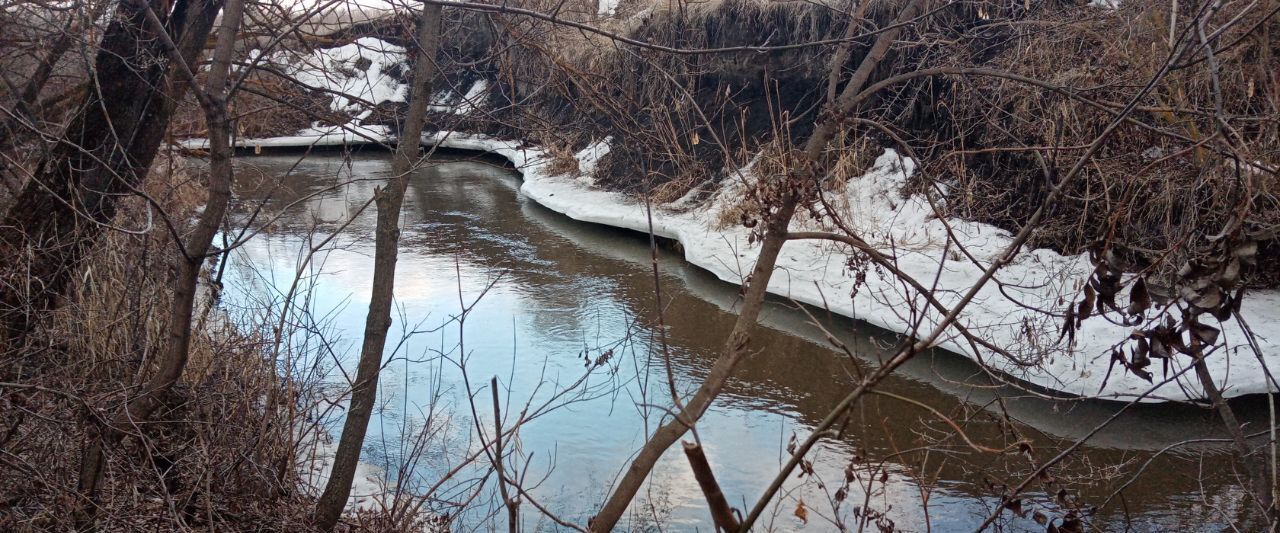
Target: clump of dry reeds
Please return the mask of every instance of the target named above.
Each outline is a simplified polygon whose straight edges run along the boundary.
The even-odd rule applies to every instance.
[[[1262,37],[1268,24],[1273,35],[1280,31],[1280,20],[1265,22],[1259,9],[1224,31],[1216,41],[1223,111],[1239,138],[1226,140],[1237,153],[1226,152],[1215,121],[1215,93],[1203,52],[1186,55],[1140,104],[1132,120],[1117,131],[1088,164],[1035,236],[1035,244],[1073,253],[1105,247],[1123,252],[1136,268],[1152,268],[1158,277],[1169,277],[1197,254],[1194,244],[1202,237],[1217,233],[1250,202],[1249,226],[1258,230],[1280,225],[1280,183],[1275,175],[1247,169],[1248,160],[1275,166],[1280,155],[1279,116],[1280,94],[1267,78],[1280,69],[1277,44]],[[951,138],[930,139],[945,144],[928,163],[925,175],[946,179],[954,188],[949,204],[956,214],[1017,230],[1048,192],[1046,172],[1065,172],[1120,108],[1159,70],[1180,34],[1197,46],[1195,31],[1186,29],[1200,7],[1190,2],[1181,7],[1171,35],[1169,4],[1143,0],[1126,0],[1115,11],[1075,8],[1044,10],[1033,27],[997,28],[1006,44],[983,49],[984,39],[949,47],[951,52],[921,67],[954,65],[991,67],[1071,88],[1073,96],[1007,80],[980,77],[946,81],[950,94],[936,104],[947,113]],[[1257,283],[1273,284],[1280,280],[1280,269],[1263,267],[1254,275]],[[1225,9],[1206,22],[1210,28],[1224,26],[1237,12]],[[1280,248],[1273,238],[1262,245],[1274,257]],[[1234,156],[1241,155],[1246,168],[1236,168]]]

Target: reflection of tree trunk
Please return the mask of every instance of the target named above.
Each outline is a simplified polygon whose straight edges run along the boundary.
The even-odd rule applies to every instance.
[[[389,327],[394,288],[394,277],[398,251],[400,213],[409,175],[418,156],[426,110],[431,96],[431,84],[440,31],[440,6],[425,3],[419,24],[417,41],[420,48],[415,65],[412,96],[404,128],[401,133],[393,167],[395,175],[385,188],[376,192],[377,219],[375,233],[374,273],[364,336],[349,408],[328,481],[316,507],[315,523],[321,530],[330,530],[336,525],[350,495],[351,486],[376,398],[379,372]]]
[[[175,242],[178,252],[178,271],[170,314],[168,344],[157,371],[144,386],[141,393],[130,401],[111,421],[101,434],[86,446],[82,460],[79,484],[80,493],[90,499],[89,510],[102,478],[106,449],[120,442],[126,434],[123,428],[146,421],[162,405],[162,398],[180,378],[188,361],[192,320],[199,274],[228,206],[231,194],[233,148],[230,143],[231,132],[226,103],[227,83],[234,46],[243,13],[243,0],[228,0],[208,79],[208,89],[201,99],[209,130],[210,160],[207,201],[194,229],[185,242]]]
[[[118,199],[138,185],[152,163],[177,102],[185,94],[186,82],[173,85],[166,95],[166,71],[172,71],[160,39],[146,22],[147,6],[140,1],[122,1],[103,39],[93,68],[96,75],[63,136],[39,164],[34,176],[22,189],[0,226],[0,256],[9,260],[0,276],[0,325],[11,339],[24,336],[61,293],[91,244],[114,215]],[[176,0],[172,14],[159,7],[167,3],[153,0],[152,7],[168,27],[188,64],[196,64],[222,0]]]

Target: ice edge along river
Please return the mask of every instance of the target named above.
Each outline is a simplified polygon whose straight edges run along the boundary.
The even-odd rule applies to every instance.
[[[1127,338],[1133,329],[1096,316],[1084,322],[1072,347],[1058,341],[1061,320],[1032,309],[1060,310],[1074,300],[1093,268],[1086,255],[1063,256],[1046,249],[1023,250],[983,288],[960,316],[960,322],[975,334],[1039,365],[1023,365],[985,350],[976,351],[953,330],[941,338],[936,346],[980,362],[998,377],[1009,376],[1042,388],[1075,396],[1114,400],[1169,401],[1201,398],[1201,390],[1186,356],[1172,360],[1166,375],[1158,365],[1152,367],[1157,385],[1168,376],[1180,377],[1153,389],[1152,384],[1117,367],[1109,372],[1111,348]],[[981,275],[983,268],[1012,241],[1009,233],[993,226],[959,219],[938,220],[923,196],[902,197],[898,191],[914,169],[914,162],[887,149],[865,175],[846,181],[843,193],[834,195],[842,215],[868,242],[897,259],[898,268],[927,286],[935,286],[934,297],[950,309]],[[906,289],[890,274],[870,266],[860,287],[847,266],[848,247],[820,241],[789,241],[784,247],[768,289],[772,294],[819,307],[899,333],[913,332],[916,320],[926,332],[942,318],[915,291]],[[577,220],[648,233],[651,225],[644,202],[593,186],[595,162],[609,152],[609,138],[578,152],[579,174],[555,176],[549,172],[551,158],[544,150],[524,143],[459,132],[424,134],[423,144],[497,154],[509,160],[523,176],[520,192],[547,208]],[[737,224],[719,224],[723,211],[736,207],[753,177],[750,164],[700,200],[691,195],[669,205],[652,207],[652,233],[681,243],[687,261],[730,283],[741,284],[752,268],[758,247],[749,241],[750,230]],[[1227,348],[1207,359],[1212,373],[1227,397],[1268,392],[1265,373],[1237,321],[1219,323]],[[306,129],[293,136],[237,140],[238,147],[262,148],[356,145],[393,142],[384,126]],[[1248,292],[1240,312],[1256,335],[1259,347],[1270,364],[1280,344],[1280,290],[1261,290]],[[976,265],[946,246],[948,228],[981,265]],[[808,231],[824,229],[798,215],[791,229]],[[208,142],[196,138],[182,143],[186,148],[205,149]]]

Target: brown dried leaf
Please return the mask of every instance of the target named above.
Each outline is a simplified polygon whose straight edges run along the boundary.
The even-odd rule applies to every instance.
[[[1092,285],[1086,285],[1084,289],[1085,297],[1080,303],[1077,311],[1078,319],[1081,320],[1087,319],[1092,313],[1094,309],[1096,298],[1096,293]]]
[[[1033,513],[1032,517],[1035,522],[1040,525],[1043,526],[1047,524],[1049,520],[1046,514],[1038,510]]]
[[[1150,347],[1146,338],[1139,338],[1133,351],[1131,359],[1133,365],[1138,368],[1144,368],[1150,365],[1150,361],[1149,355],[1150,351]]]
[[[1258,245],[1256,241],[1251,240],[1247,240],[1236,247],[1232,252],[1234,256],[1240,258],[1247,263],[1252,264],[1253,258],[1257,255]]]
[[[1017,516],[1021,517],[1025,516],[1025,512],[1022,506],[1022,499],[1014,499],[1007,502],[1004,506]]]
[[[1223,269],[1219,276],[1219,283],[1226,287],[1233,287],[1240,279],[1241,265],[1238,258],[1232,258]]]
[[[1134,316],[1142,315],[1151,305],[1151,298],[1144,279],[1139,276],[1130,292],[1130,304],[1126,310],[1129,315]]]
[[[1196,307],[1205,310],[1215,309],[1222,304],[1222,292],[1215,287],[1210,287],[1199,294],[1191,303]]]
[[[1220,330],[1214,327],[1202,323],[1196,322],[1191,325],[1191,331],[1196,338],[1206,345],[1214,345],[1220,334]]]

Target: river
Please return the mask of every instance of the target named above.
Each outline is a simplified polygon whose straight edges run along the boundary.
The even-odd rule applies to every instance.
[[[363,458],[412,491],[431,485],[462,454],[475,450],[476,419],[487,434],[494,430],[490,379],[496,376],[508,428],[522,410],[541,413],[520,428],[513,461],[534,500],[566,519],[583,525],[671,403],[667,362],[677,389],[688,394],[709,369],[733,323],[739,289],[684,263],[672,245],[660,244],[658,258],[665,340],[660,335],[648,236],[571,221],[519,195],[519,174],[496,163],[453,156],[415,172],[406,194],[392,327],[376,412]],[[990,513],[1000,489],[1111,417],[1116,417],[1024,499],[1022,518],[1005,511],[1002,523],[1008,530],[1044,531],[1035,511],[1060,522],[1059,487],[1084,510],[1100,504],[1142,467],[1144,473],[1088,521],[1105,530],[1220,530],[1241,514],[1244,490],[1230,477],[1231,461],[1220,442],[1199,442],[1156,453],[1178,441],[1223,437],[1209,410],[1163,404],[1133,406],[1117,415],[1119,404],[1049,400],[996,384],[975,365],[951,353],[919,356],[880,387],[916,403],[879,395],[864,400],[843,425],[843,434],[814,449],[814,476],[792,480],[768,524],[779,530],[832,530],[837,517],[853,530],[865,508],[883,514],[901,529],[945,531],[971,530]],[[339,385],[357,357],[372,276],[374,209],[358,212],[391,169],[385,153],[250,156],[239,160],[237,221],[244,222],[261,199],[267,200],[255,223],[283,214],[234,253],[224,272],[229,313],[246,321],[287,292],[305,250],[350,221],[340,235],[322,247],[303,273],[304,314],[292,319],[313,331],[287,340],[299,355],[281,371]],[[848,319],[808,309],[850,352],[835,351],[806,313],[778,297],[769,302],[751,342],[756,350],[698,426],[698,434],[730,504],[747,509],[777,472],[791,437],[802,439],[851,388],[858,366],[876,360],[897,337]],[[701,493],[677,445],[663,459],[625,524],[629,529],[714,530]],[[954,436],[948,424],[918,404],[930,406],[962,426],[972,441],[996,449],[1026,438],[1030,447],[1003,455],[976,451]],[[460,530],[485,529],[504,520],[473,510],[462,514]],[[406,464],[425,418],[432,419],[421,460]],[[527,530],[556,528],[527,503],[523,515]],[[840,506],[832,499],[851,464],[856,478]],[[473,509],[492,507],[493,490],[486,489]],[[474,484],[454,486],[448,498],[462,498]],[[795,510],[804,501],[807,526]]]

